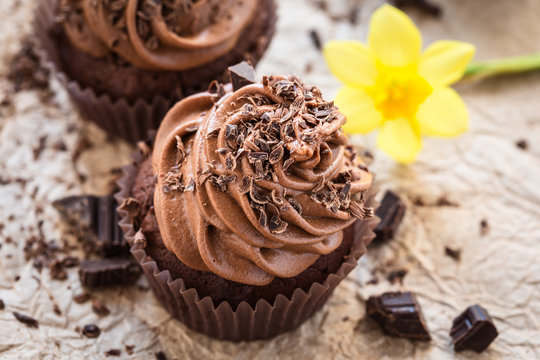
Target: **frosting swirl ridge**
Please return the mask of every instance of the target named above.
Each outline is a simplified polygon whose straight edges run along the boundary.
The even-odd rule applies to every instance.
[[[193,68],[210,62],[225,54],[233,48],[242,32],[252,20],[258,5],[258,0],[95,0],[60,0],[60,10],[64,16],[63,27],[72,44],[82,51],[96,58],[104,57],[112,51],[118,54],[137,67],[150,70],[164,70],[179,71]]]
[[[280,77],[264,77],[262,84],[248,85],[236,91],[223,94],[204,93],[183,100],[171,110],[158,131],[152,160],[157,183],[154,199],[156,214],[164,243],[183,263],[197,270],[210,271],[226,279],[253,285],[266,285],[276,277],[293,277],[308,268],[322,255],[330,254],[342,243],[342,230],[358,219],[372,217],[372,208],[364,207],[365,195],[372,182],[372,175],[358,158],[341,129],[346,119],[331,102],[324,101],[318,87],[306,88],[296,76]]]

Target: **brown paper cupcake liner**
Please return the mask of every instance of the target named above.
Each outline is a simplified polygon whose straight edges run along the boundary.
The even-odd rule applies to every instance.
[[[353,224],[353,244],[350,255],[346,257],[336,272],[329,275],[323,283],[314,282],[307,293],[299,288],[295,289],[290,299],[279,293],[272,304],[263,299],[259,300],[253,309],[247,302],[241,302],[235,310],[226,300],[216,307],[209,296],[200,298],[195,288],[186,288],[183,279],[173,279],[168,270],[161,269],[146,253],[144,241],[135,241],[136,231],[126,211],[119,210],[121,220],[119,224],[123,231],[126,239],[131,246],[131,252],[142,268],[154,293],[170,314],[192,329],[212,337],[224,340],[236,341],[266,339],[297,328],[323,306],[339,283],[356,267],[358,259],[366,252],[366,247],[376,235],[372,231],[379,221],[376,217],[367,221],[358,221]],[[119,191],[115,196],[119,204],[130,196],[137,170],[143,159],[142,154],[138,153],[133,156],[133,162],[123,169],[125,175],[118,181]],[[374,192],[370,196],[369,202],[375,205]]]
[[[124,98],[114,100],[107,94],[98,95],[91,87],[84,87],[61,70],[62,65],[57,45],[51,35],[51,30],[55,24],[57,5],[58,0],[40,0],[36,10],[33,22],[34,37],[35,45],[43,66],[55,73],[60,82],[65,86],[72,101],[86,120],[92,121],[108,133],[133,143],[146,138],[148,130],[157,129],[167,111],[180,99],[169,99],[159,95],[154,96],[152,100],[138,99],[132,105]],[[275,30],[275,4],[272,2],[267,41],[263,44],[258,44],[250,55],[254,64],[261,58],[269,44]],[[192,81],[200,76],[204,77],[209,75],[210,70],[207,65],[194,72],[187,73]],[[225,58],[222,62],[234,61],[232,55]]]

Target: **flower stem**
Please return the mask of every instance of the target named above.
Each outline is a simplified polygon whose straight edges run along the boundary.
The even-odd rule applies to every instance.
[[[470,64],[466,70],[464,75],[464,79],[479,78],[503,74],[519,73],[534,70],[540,69],[540,53],[526,55],[487,61],[480,61]]]

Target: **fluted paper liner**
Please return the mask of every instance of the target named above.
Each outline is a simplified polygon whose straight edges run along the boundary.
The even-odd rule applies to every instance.
[[[264,299],[258,300],[254,309],[246,302],[241,302],[235,310],[226,300],[215,307],[209,295],[201,299],[195,288],[187,288],[181,278],[173,279],[168,270],[162,269],[147,255],[143,244],[134,242],[136,231],[126,210],[118,210],[120,217],[120,225],[126,239],[131,246],[131,252],[142,268],[154,293],[170,314],[192,329],[218,339],[236,341],[264,339],[295,329],[322,307],[338,284],[356,267],[358,259],[366,252],[366,247],[376,235],[372,231],[379,221],[376,217],[366,221],[356,221],[352,232],[354,237],[351,251],[336,272],[329,275],[323,283],[314,282],[307,293],[299,288],[295,289],[290,299],[278,293],[272,305]],[[142,154],[136,152],[133,156],[133,162],[123,168],[123,177],[118,180],[119,192],[114,196],[119,203],[131,196],[131,190],[135,180],[137,170],[143,159]],[[374,204],[374,191],[368,201]]]
[[[169,99],[157,94],[150,102],[144,99],[138,99],[131,105],[124,97],[114,100],[107,94],[97,95],[91,87],[84,87],[61,70],[62,66],[57,47],[54,40],[51,36],[51,29],[55,23],[57,0],[40,0],[34,18],[33,25],[36,49],[43,66],[55,73],[59,80],[66,88],[71,99],[85,119],[93,122],[109,133],[133,143],[146,138],[148,130],[157,129],[167,112],[179,99]],[[261,58],[270,42],[269,41],[252,55],[254,64]],[[275,14],[271,14],[270,22],[271,26],[268,30],[267,36],[271,39],[274,32]]]

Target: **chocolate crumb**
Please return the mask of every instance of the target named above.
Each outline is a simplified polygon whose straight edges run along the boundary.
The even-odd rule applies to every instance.
[[[490,228],[487,220],[486,219],[482,219],[480,223],[480,234],[483,236],[487,235],[489,232]]]
[[[90,301],[91,295],[88,293],[84,292],[73,296],[73,299],[76,303],[81,304],[87,302],[89,299]]]
[[[82,331],[82,334],[89,338],[96,338],[100,335],[101,331],[99,327],[97,325],[93,324],[87,324],[89,325],[85,325]]]
[[[456,261],[460,261],[461,259],[461,249],[453,249],[447,246],[445,246],[445,255],[449,256],[451,258]]]
[[[60,259],[55,259],[52,263],[49,268],[50,270],[51,278],[57,280],[62,281],[67,279],[68,277],[66,270],[65,270],[63,261],[59,260]]]
[[[24,90],[34,90],[34,89],[43,91],[42,97],[44,100],[49,98],[52,94],[49,88],[49,70],[41,66],[39,57],[30,39],[25,39],[22,44],[21,50],[15,55],[11,61],[7,77],[13,84],[15,92],[18,92]]]
[[[315,29],[311,29],[309,33],[311,39],[313,44],[317,50],[322,50],[322,42],[319,34]]]
[[[398,270],[392,271],[387,275],[387,279],[391,284],[395,284],[396,281],[399,281],[400,284],[403,285],[403,281],[408,272],[408,270],[404,269],[400,269]]]
[[[0,310],[4,310],[5,308],[5,304],[3,300],[1,298],[0,301]]]
[[[127,354],[130,355],[132,355],[134,351],[135,346],[133,345],[125,345],[125,349]]]
[[[521,139],[517,141],[516,144],[517,147],[523,150],[527,150],[529,149],[529,145],[526,139]]]
[[[14,317],[20,322],[30,327],[38,328],[39,326],[39,321],[31,317],[17,312],[13,312]]]
[[[115,356],[116,357],[121,355],[121,350],[119,349],[111,349],[107,351],[106,350],[105,355],[106,357],[113,356]]]
[[[160,351],[156,353],[155,352],[156,359],[159,360],[167,360],[167,358],[165,354],[161,351]]]
[[[99,316],[106,316],[110,314],[110,310],[99,300],[97,299],[93,299],[92,302],[92,310]]]
[[[366,284],[371,285],[377,285],[379,282],[378,278],[374,277],[368,281],[367,282]]]
[[[446,206],[457,207],[460,205],[456,203],[449,200],[447,196],[448,195],[443,195],[437,199],[436,205],[439,206]]]

